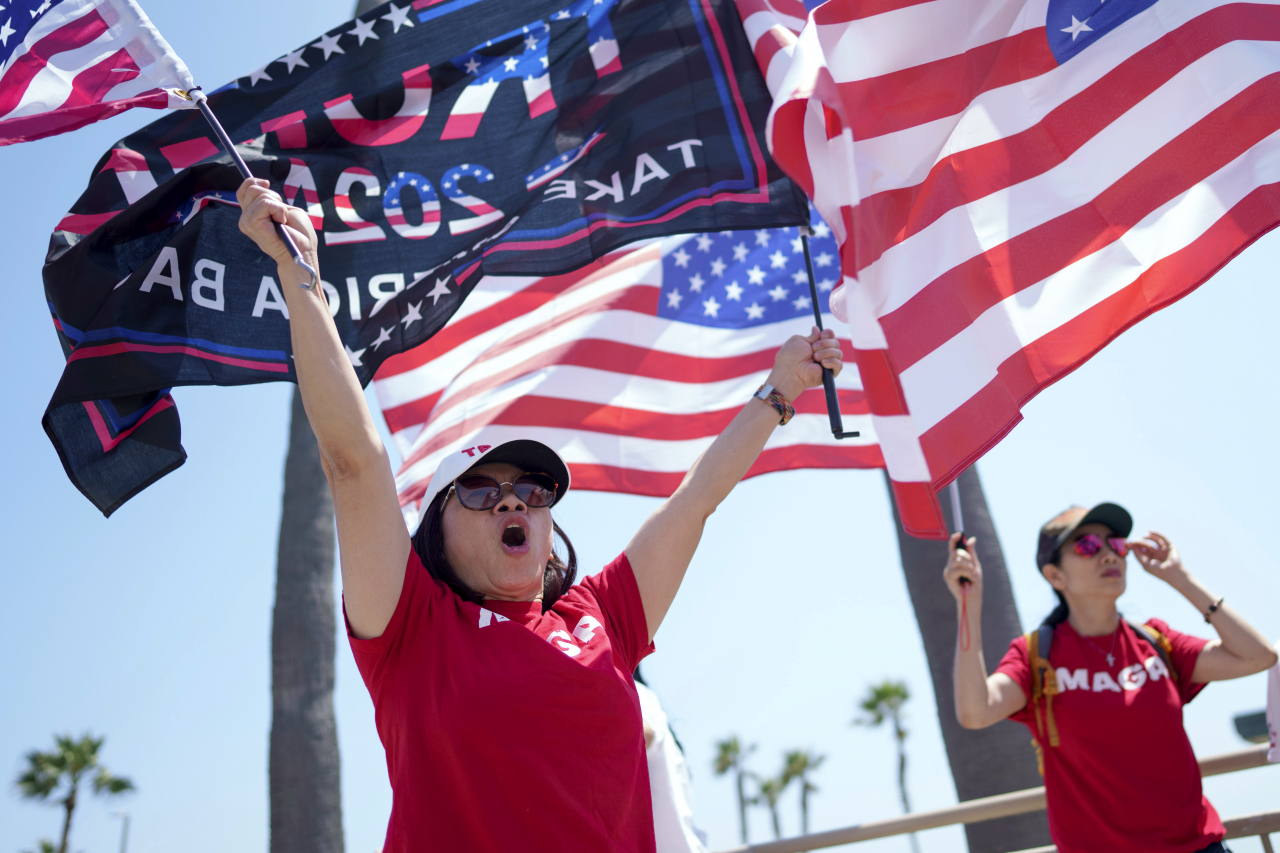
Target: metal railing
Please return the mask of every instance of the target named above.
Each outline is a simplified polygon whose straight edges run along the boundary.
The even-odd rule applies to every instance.
[[[808,835],[732,848],[720,853],[798,853],[952,825],[972,823],[1042,810],[1046,807],[1044,786],[1035,788],[966,801],[951,807],[906,815]],[[1267,745],[1262,745],[1198,760],[1202,777],[1223,774],[1267,765]],[[1228,839],[1261,835],[1266,853],[1273,853],[1267,833],[1280,832],[1280,810],[1225,821]],[[1046,847],[1021,853],[1049,853],[1057,848]]]

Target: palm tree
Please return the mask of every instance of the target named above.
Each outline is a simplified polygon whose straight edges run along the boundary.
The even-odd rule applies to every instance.
[[[48,752],[33,750],[25,755],[27,766],[15,782],[23,797],[47,802],[51,798],[65,810],[61,840],[56,849],[49,841],[40,841],[41,853],[66,853],[73,815],[76,806],[81,783],[92,773],[92,793],[101,796],[116,796],[136,789],[128,778],[114,775],[98,762],[98,754],[106,738],[94,738],[87,733],[75,741],[70,735],[55,736],[55,750]]]
[[[818,790],[809,780],[809,774],[817,770],[825,760],[825,755],[816,755],[806,750],[797,750],[786,753],[784,761],[783,780],[788,783],[794,779],[800,781],[801,833],[807,835],[809,831],[809,823],[808,796]]]
[[[318,445],[303,407],[300,393],[294,388],[289,443],[286,459],[277,561],[276,595],[272,619],[272,715],[269,755],[270,853],[344,853],[344,838],[341,805],[340,766],[333,695],[335,681],[336,625],[334,601],[335,540],[333,502],[321,464]]]
[[[757,748],[754,744],[743,748],[736,735],[716,743],[717,756],[713,765],[716,775],[723,775],[731,770],[734,770],[739,809],[741,836],[744,844],[748,843],[748,833],[746,813],[747,804],[751,801],[746,796],[745,781],[748,776],[754,776],[745,767],[745,759]]]
[[[958,799],[962,801],[1035,787],[1043,784],[1022,726],[998,724],[978,731],[961,728],[954,712],[953,668],[958,628],[954,601],[940,578],[948,553],[948,542],[912,538],[903,530],[886,474],[894,515],[904,577],[927,660],[937,707],[937,715]],[[976,538],[976,548],[984,570],[982,620],[983,652],[988,665],[1001,659],[1012,639],[1022,633],[1022,623],[1014,600],[1007,566],[975,466],[961,473],[958,482],[966,532]],[[1045,811],[968,824],[964,827],[970,853],[996,853],[1051,845]],[[940,504],[950,526],[950,502],[944,497]]]
[[[767,778],[760,781],[757,796],[752,799],[753,804],[763,804],[767,806],[770,812],[775,839],[781,839],[780,819],[777,804],[779,799],[791,780],[786,776],[785,769],[783,774],[778,777]]]
[[[898,780],[904,813],[911,812],[905,780],[906,766],[905,741],[907,732],[903,725],[903,707],[910,697],[906,683],[887,680],[877,685],[872,685],[859,705],[865,715],[853,720],[855,725],[878,727],[889,719],[892,723],[898,755]],[[912,833],[909,837],[913,853],[920,853],[916,835]]]

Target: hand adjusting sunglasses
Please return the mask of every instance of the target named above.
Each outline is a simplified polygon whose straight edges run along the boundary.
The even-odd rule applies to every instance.
[[[465,475],[454,481],[452,488],[462,506],[475,511],[484,511],[492,509],[500,502],[504,487],[510,486],[515,497],[530,508],[544,508],[552,506],[557,498],[558,483],[546,473],[526,473],[517,477],[513,482],[502,483],[491,477],[483,475]]]
[[[1074,548],[1079,557],[1090,558],[1100,551],[1104,542],[1103,538],[1095,534],[1087,534],[1074,541]],[[1114,553],[1123,558],[1127,556],[1129,549],[1127,542],[1123,537],[1106,537],[1105,542]]]

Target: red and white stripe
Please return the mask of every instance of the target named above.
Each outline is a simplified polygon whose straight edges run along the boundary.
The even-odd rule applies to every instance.
[[[496,443],[514,437],[533,437],[555,448],[571,466],[574,488],[668,496],[695,459],[714,440],[767,376],[778,347],[790,334],[806,334],[812,322],[804,318],[747,329],[716,329],[659,318],[656,311],[662,284],[662,256],[691,237],[675,237],[617,254],[570,274],[551,277],[485,277],[446,326],[425,344],[385,361],[373,381],[378,399],[403,461],[396,483],[408,526],[416,527],[421,497],[441,457],[464,442]],[[801,467],[883,468],[856,368],[851,365],[837,381],[846,428],[862,430],[861,439],[832,443],[822,391],[807,391],[796,401],[797,417],[774,434],[748,476]]]
[[[174,93],[193,87],[189,72],[132,0],[64,0],[43,14],[0,70],[0,145],[14,144],[70,131],[134,107],[163,108],[194,108],[192,103]],[[27,11],[16,7],[15,13]]]
[[[381,199],[382,192],[379,180],[372,172],[361,167],[350,167],[340,174],[336,183],[333,197],[335,209],[340,220],[352,229],[348,231],[324,231],[325,245],[334,245],[385,240],[386,232],[377,224],[363,220],[355,210],[350,199],[350,191],[357,185],[362,186],[366,196]]]
[[[767,132],[776,161],[807,190],[841,242],[844,305],[873,418],[902,509],[921,533],[945,534],[932,493],[991,448],[1021,419],[1020,406],[1140,319],[1187,294],[1280,218],[1280,2],[1225,3],[1208,0],[1158,0],[1059,67],[1049,48],[1045,27],[1047,0],[930,0],[831,0],[816,9],[798,31],[795,10],[776,0],[738,0],[742,17],[775,99]]]

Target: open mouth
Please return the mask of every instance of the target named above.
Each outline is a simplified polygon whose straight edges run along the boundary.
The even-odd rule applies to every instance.
[[[518,549],[525,545],[526,541],[525,531],[520,526],[512,525],[503,530],[501,539],[504,546],[513,549]]]

